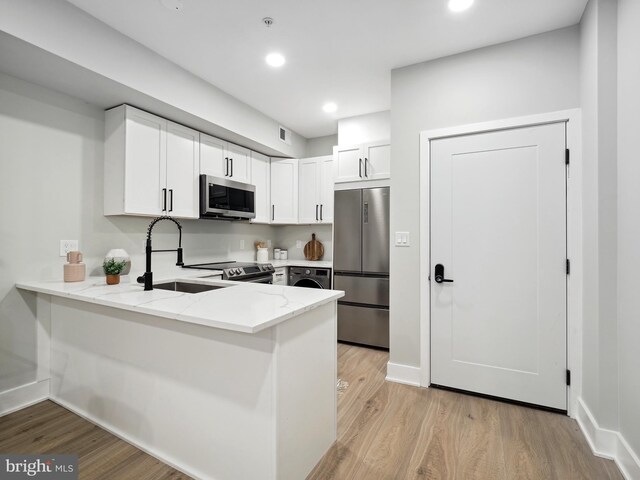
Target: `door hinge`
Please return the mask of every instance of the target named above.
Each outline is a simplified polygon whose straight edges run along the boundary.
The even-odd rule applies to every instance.
[[[569,275],[570,273],[570,260],[568,259],[566,259],[566,274]]]
[[[571,372],[568,368],[566,371],[566,385],[569,386],[571,385]]]
[[[565,164],[568,165],[570,164],[570,149],[566,149],[565,152]]]

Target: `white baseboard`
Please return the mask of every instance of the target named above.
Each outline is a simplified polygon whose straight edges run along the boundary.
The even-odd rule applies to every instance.
[[[6,415],[40,402],[49,397],[49,379],[28,384],[6,391],[0,393],[0,416]]]
[[[626,480],[635,480],[640,479],[640,460],[621,434],[616,431],[601,428],[584,402],[581,398],[579,398],[576,419],[590,446],[594,454],[601,457],[614,460]]]
[[[387,364],[387,371],[386,380],[398,383],[421,387],[421,369],[417,367],[389,362]]]

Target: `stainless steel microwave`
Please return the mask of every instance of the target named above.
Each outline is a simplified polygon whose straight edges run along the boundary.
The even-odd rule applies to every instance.
[[[225,219],[229,220],[240,219],[248,219],[255,218],[255,186],[223,178],[204,175],[200,175],[200,217],[203,218]]]

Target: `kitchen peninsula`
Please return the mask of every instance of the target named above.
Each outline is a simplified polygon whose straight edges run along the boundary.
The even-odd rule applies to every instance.
[[[141,285],[126,282],[116,286],[106,286],[102,277],[78,283],[48,282],[22,282],[16,287],[36,294],[40,344],[38,357],[41,376],[49,381],[50,398],[192,476],[215,479],[303,479],[336,439],[336,302],[343,292],[193,278],[177,279],[213,288],[196,294],[156,289],[144,292]]]

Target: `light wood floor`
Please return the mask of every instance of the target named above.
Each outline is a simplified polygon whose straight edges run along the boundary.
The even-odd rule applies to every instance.
[[[516,480],[623,479],[614,463],[593,456],[575,421],[565,416],[434,389],[423,389],[385,382],[387,352],[339,344],[339,377],[350,385],[340,393],[338,404],[338,440],[310,474],[308,480],[369,480],[404,479]],[[188,479],[185,475],[50,401],[46,401],[0,418],[0,452],[25,454],[66,453],[79,455],[80,479]]]
[[[79,479],[157,480],[164,479],[186,479],[190,478],[118,438],[104,430],[50,401],[46,401],[0,418],[0,452],[22,454],[74,454],[79,456]]]
[[[309,476],[307,480],[323,480],[450,479],[515,480],[624,479],[613,462],[593,456],[576,422],[566,416],[436,389],[422,389],[384,381],[388,356],[386,352],[339,344],[339,377],[350,385],[338,398],[338,440]]]

